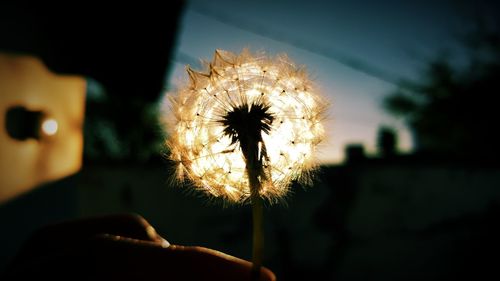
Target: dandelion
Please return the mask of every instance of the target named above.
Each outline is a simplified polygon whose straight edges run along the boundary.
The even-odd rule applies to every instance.
[[[286,56],[270,58],[262,54],[254,55],[244,50],[239,56],[226,51],[217,50],[206,72],[198,72],[186,67],[191,82],[179,91],[171,100],[174,119],[169,134],[167,145],[170,150],[170,159],[176,163],[176,172],[179,179],[189,179],[196,188],[216,197],[235,203],[251,203],[253,207],[254,227],[254,269],[259,272],[262,243],[261,219],[262,215],[262,201],[276,202],[288,192],[292,181],[306,182],[310,181],[310,173],[315,169],[314,151],[323,138],[324,132],[322,121],[325,104],[315,92],[315,88],[303,68],[296,67]]]

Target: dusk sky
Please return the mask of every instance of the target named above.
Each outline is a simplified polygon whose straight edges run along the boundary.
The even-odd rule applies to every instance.
[[[471,16],[477,7],[465,1],[416,1],[412,4],[404,1],[326,1],[246,0],[242,1],[222,0],[213,1],[193,0],[188,2],[181,24],[174,64],[167,82],[171,90],[186,79],[185,64],[189,63],[195,69],[200,67],[196,59],[211,60],[216,49],[223,49],[239,53],[244,47],[254,51],[264,51],[270,55],[285,53],[299,65],[305,65],[321,92],[332,102],[326,122],[328,137],[317,153],[321,163],[339,163],[344,159],[344,145],[351,143],[362,143],[368,153],[376,152],[376,136],[379,126],[386,125],[397,129],[399,140],[399,150],[410,151],[413,146],[410,133],[401,120],[397,120],[385,112],[381,106],[383,97],[395,89],[396,85],[384,80],[403,78],[418,78],[421,70],[427,61],[437,56],[439,52],[457,45],[456,37],[463,27],[467,17]],[[341,63],[339,59],[355,60],[363,64],[362,69],[370,68],[377,69],[377,75],[368,74]]]

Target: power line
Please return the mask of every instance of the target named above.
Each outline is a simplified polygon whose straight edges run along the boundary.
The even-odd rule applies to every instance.
[[[239,18],[233,17],[199,5],[195,6],[197,7],[191,5],[190,8],[193,12],[224,24],[230,26],[276,41],[287,44],[291,46],[323,57],[375,78],[394,85],[399,85],[400,77],[389,73],[382,69],[364,61],[361,59],[351,56],[339,51],[292,37],[267,27],[265,27],[254,22],[244,21]]]
[[[401,86],[397,83],[401,80],[396,75],[392,75],[381,69],[354,57],[326,48],[322,46],[316,45],[287,36],[280,33],[249,22],[244,22],[239,19],[233,18],[223,14],[201,7],[191,7],[191,10],[201,15],[233,27],[282,43],[284,43],[291,46],[326,58],[360,72],[388,83]],[[178,51],[173,61],[176,63],[200,66],[200,60],[182,51]],[[359,125],[366,126],[367,120],[359,120],[359,118],[347,117],[344,116],[340,118],[346,118]]]
[[[196,58],[188,54],[181,51],[177,51],[176,54],[176,55],[173,61],[177,63],[183,64],[185,65],[198,66],[200,63],[199,59]]]
[[[335,114],[332,116],[332,120],[337,119],[343,119],[350,120],[348,121],[352,124],[356,124],[358,126],[362,126],[372,128],[372,126],[370,125],[366,125],[369,123],[373,123],[371,119],[372,118],[367,117],[361,118],[357,115],[356,117],[344,114]],[[173,63],[177,63],[183,65],[199,66],[200,62],[198,59],[188,54],[181,51],[178,51],[175,57],[172,61]],[[401,129],[400,126],[395,126],[398,128],[396,129]]]

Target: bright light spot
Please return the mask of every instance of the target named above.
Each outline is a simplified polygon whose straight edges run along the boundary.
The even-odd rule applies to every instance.
[[[58,130],[58,124],[56,120],[54,119],[48,119],[44,120],[41,127],[44,134],[51,136],[56,134]]]

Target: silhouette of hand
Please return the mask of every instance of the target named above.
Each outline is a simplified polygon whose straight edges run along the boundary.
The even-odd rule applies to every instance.
[[[171,245],[154,231],[152,226],[140,216],[132,215],[116,215],[71,221],[45,227],[36,232],[27,242],[6,273],[6,279],[21,279],[30,278],[43,279],[47,277],[51,279],[90,280],[147,280],[153,278],[159,280],[250,280],[252,263],[208,248],[199,247]],[[261,280],[276,280],[275,276],[270,270],[263,268],[261,272]]]

